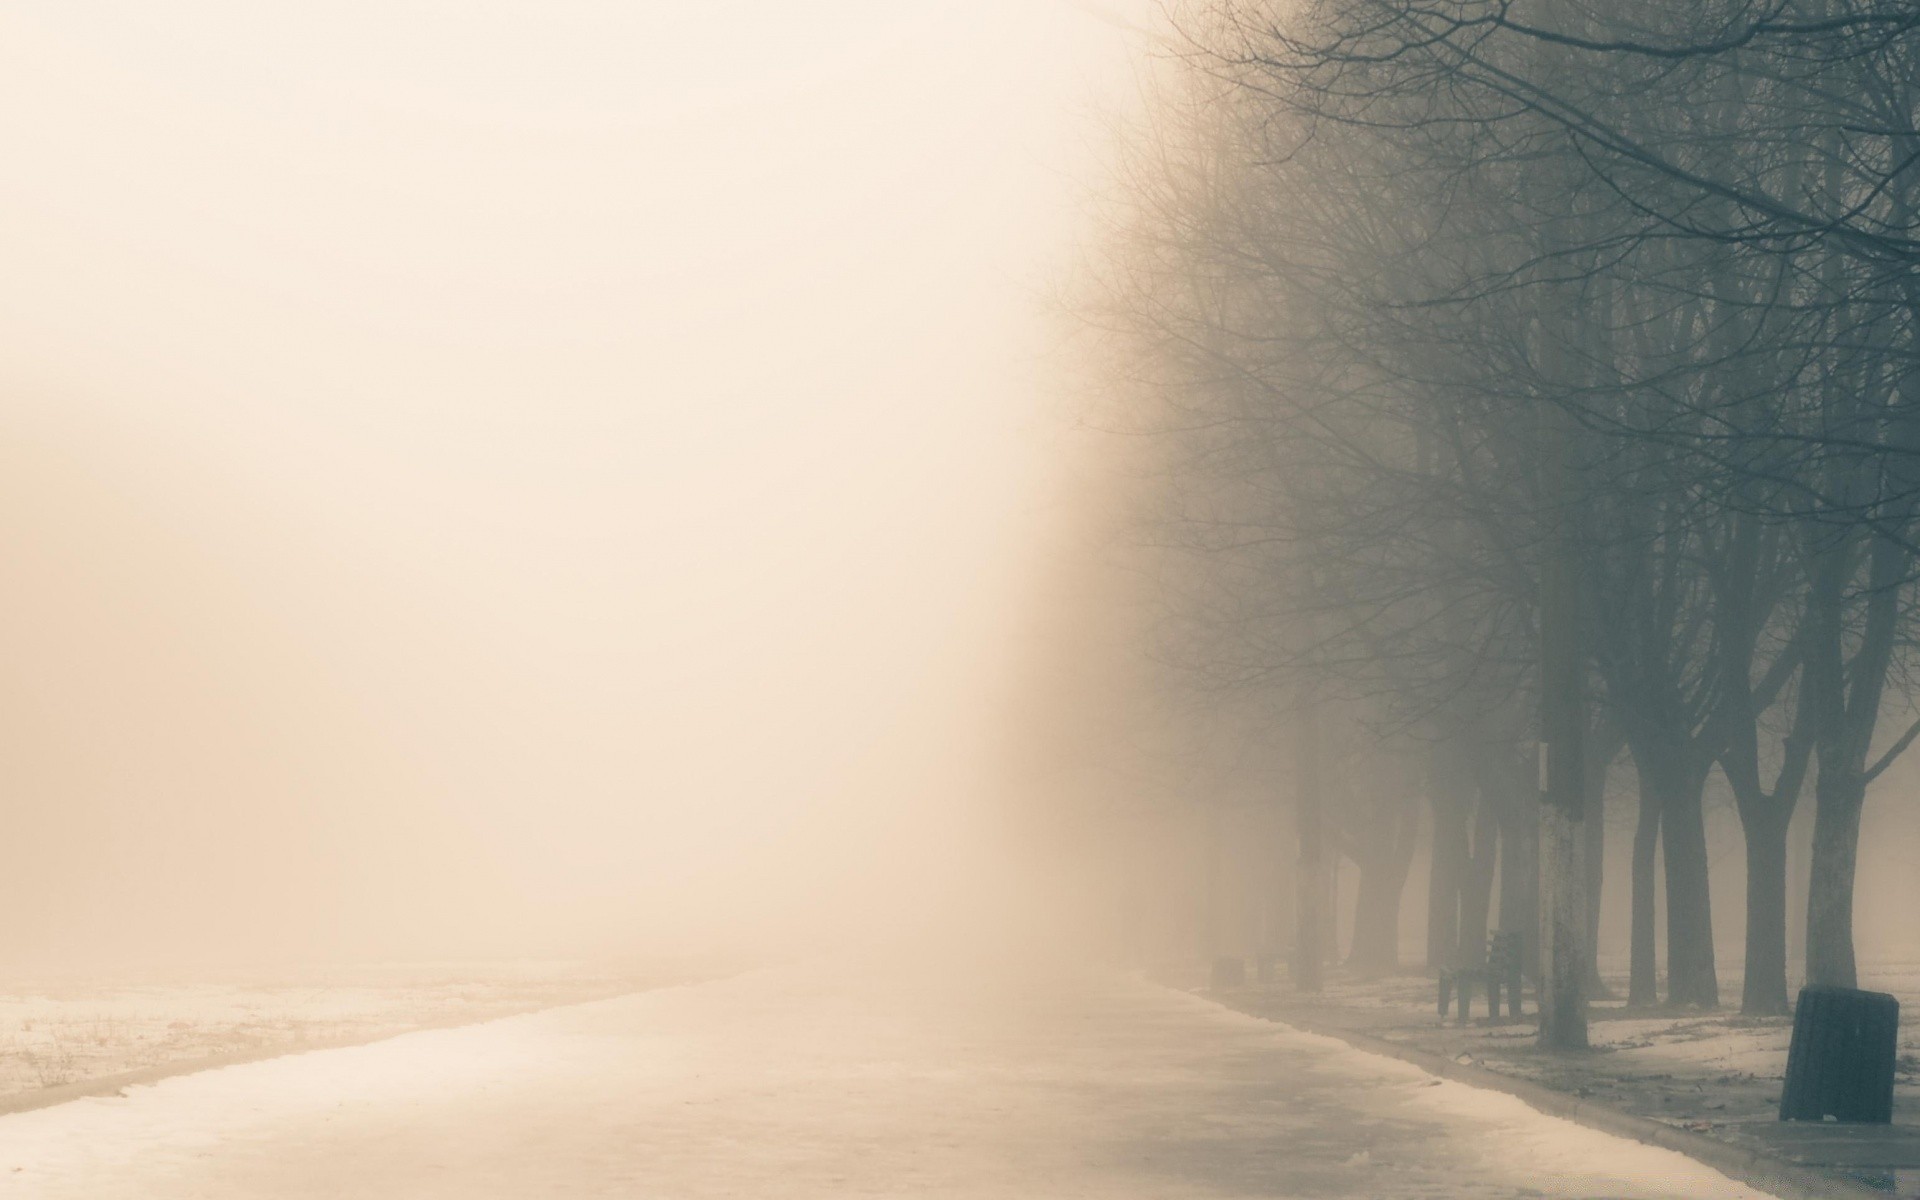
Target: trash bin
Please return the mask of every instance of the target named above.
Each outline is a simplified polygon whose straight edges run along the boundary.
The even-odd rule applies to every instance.
[[[1808,986],[1799,995],[1779,1113],[1780,1120],[1819,1121],[1831,1116],[1844,1123],[1891,1123],[1899,1005],[1892,995],[1838,987]]]

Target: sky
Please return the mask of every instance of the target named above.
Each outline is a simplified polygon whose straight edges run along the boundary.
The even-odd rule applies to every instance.
[[[739,940],[786,944],[957,893],[982,864],[997,705],[1049,489],[1043,297],[1081,232],[1103,97],[1124,92],[1140,47],[1122,5],[1045,0],[286,0],[17,0],[0,17],[0,595],[0,748],[8,818],[0,858],[0,962],[651,951]]]

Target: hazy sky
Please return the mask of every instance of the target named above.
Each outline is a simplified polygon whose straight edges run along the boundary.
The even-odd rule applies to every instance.
[[[878,893],[934,888],[967,836],[1035,511],[1046,506],[1045,407],[1034,381],[1036,293],[1068,256],[1098,135],[1089,114],[1139,43],[1065,0],[170,0],[18,0],[0,13],[0,518],[0,752],[9,818],[0,848],[0,959],[303,951],[421,953],[605,945],[772,913],[794,929],[831,925]]]

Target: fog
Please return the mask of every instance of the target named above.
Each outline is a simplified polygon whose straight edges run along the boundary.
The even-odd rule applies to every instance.
[[[594,1196],[1619,1196],[1647,1200],[1911,1192],[1920,1136],[1920,1038],[1898,1016],[1920,1002],[1920,355],[1920,24],[1883,4],[1520,0],[21,0],[0,6],[0,1103],[0,1192],[48,1200]]]
[[[1056,489],[1042,394],[1045,292],[1075,246],[1100,94],[1125,86],[1138,45],[1106,12],[1032,0],[392,3],[44,0],[0,14],[0,457],[0,647],[9,823],[0,845],[0,958],[16,964],[792,950],[938,913],[997,874],[999,763],[1012,642]]]

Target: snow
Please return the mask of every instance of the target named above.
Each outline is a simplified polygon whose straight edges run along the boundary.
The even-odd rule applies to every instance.
[[[1618,1052],[1622,1061],[1651,1066],[1682,1066],[1782,1080],[1791,1033],[1791,1021],[1785,1018],[1747,1020],[1729,1013],[1689,1017],[1665,1016],[1643,1019],[1619,1019],[1591,1024],[1589,1031],[1593,1046]]]
[[[29,1097],[39,1089],[220,1056],[247,1055],[374,1038],[429,1026],[474,1021],[636,990],[675,978],[700,977],[701,964],[676,964],[674,971],[571,962],[496,961],[486,962],[334,964],[241,972],[200,969],[184,975],[69,972],[0,975],[0,1100]]]
[[[412,1200],[595,1196],[914,1197],[1565,1196],[1733,1198],[1758,1195],[1675,1153],[1606,1136],[1536,1112],[1513,1098],[1431,1078],[1415,1068],[1132,979],[1093,973],[886,969],[846,962],[792,966],[337,1050],[318,1051],[171,1079],[124,1094],[0,1118],[0,1196],[63,1199],[402,1197]]]
[[[1605,1102],[1642,1115],[1678,1123],[1757,1119],[1775,1111],[1792,1033],[1791,1017],[1744,1017],[1735,1008],[1740,992],[1740,962],[1722,963],[1721,994],[1728,1006],[1714,1010],[1627,1007],[1625,976],[1607,972],[1615,998],[1592,1004],[1588,1034],[1597,1055],[1574,1061],[1531,1055],[1536,1038],[1531,992],[1527,997],[1528,1019],[1511,1025],[1486,1023],[1483,995],[1472,1023],[1436,1019],[1434,981],[1422,976],[1363,977],[1335,969],[1317,1001],[1284,989],[1247,989],[1226,997],[1229,1003],[1284,1020],[1289,1011],[1311,1026],[1340,1026],[1451,1057],[1464,1053],[1481,1066],[1571,1093],[1604,1090]],[[1863,963],[1862,986],[1892,993],[1910,1016],[1920,1004],[1920,963],[1880,960]],[[1896,1068],[1896,1111],[1920,1108],[1920,1023],[1908,1021],[1901,1027]]]
[[[1361,1051],[1338,1039],[1291,1030],[1292,1038],[1315,1044],[1329,1056],[1325,1069],[1356,1076],[1369,1072],[1413,1088],[1411,1105],[1440,1117],[1470,1117],[1490,1131],[1497,1157],[1510,1165],[1526,1163],[1572,1190],[1541,1192],[1546,1195],[1617,1194],[1622,1179],[1657,1179],[1666,1190],[1650,1194],[1705,1197],[1764,1196],[1683,1155],[1605,1133],[1541,1113],[1514,1096],[1432,1076],[1417,1066]]]
[[[1791,1018],[1744,1018],[1730,1011],[1680,1016],[1663,1014],[1642,1019],[1618,1019],[1592,1025],[1595,1045],[1618,1051],[1623,1061],[1650,1067],[1701,1068],[1777,1081],[1783,1079],[1792,1030]],[[1920,964],[1903,961],[1869,961],[1862,964],[1860,987],[1894,994],[1905,1013],[1912,1014],[1920,1004]],[[1904,1110],[1920,1104],[1920,1080],[1915,1071],[1920,1062],[1920,1026],[1908,1021],[1901,1027],[1898,1045],[1902,1056],[1897,1078],[1896,1103]],[[1736,959],[1722,971],[1721,994],[1730,1006],[1739,1003],[1739,963]]]

